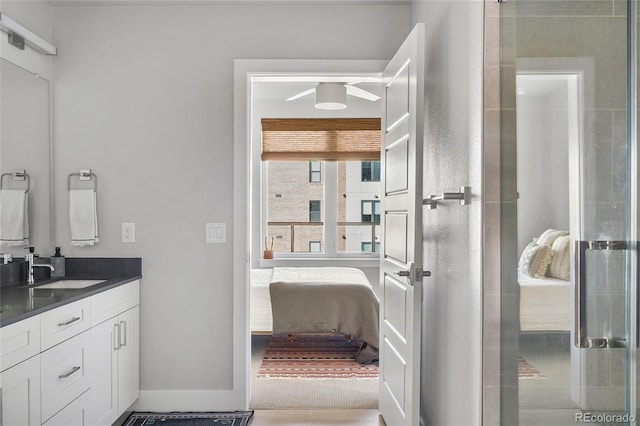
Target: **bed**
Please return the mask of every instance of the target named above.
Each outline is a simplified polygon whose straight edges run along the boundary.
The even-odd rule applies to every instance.
[[[379,335],[378,331],[379,307],[378,300],[365,274],[360,269],[343,267],[275,267],[269,287],[272,308],[273,324],[273,334],[336,333],[356,336],[366,342],[356,356],[357,361],[363,364],[370,363],[378,358]]]
[[[541,278],[533,278],[518,270],[518,281],[520,288],[520,328],[522,332],[569,332],[571,328],[572,310],[572,290],[570,281],[547,277]]]

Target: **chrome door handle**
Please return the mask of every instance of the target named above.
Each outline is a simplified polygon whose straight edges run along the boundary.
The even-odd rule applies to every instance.
[[[127,329],[126,325],[127,325],[126,321],[120,321],[120,326],[123,326],[123,331],[122,335],[124,336],[124,342],[120,342],[119,340],[120,346],[121,347],[126,346],[127,344]]]
[[[575,308],[575,338],[574,343],[577,348],[583,348],[587,349],[598,348],[624,348],[627,344],[626,338],[620,337],[587,337],[587,332],[586,328],[587,318],[586,302],[587,296],[587,287],[586,250],[629,250],[632,246],[626,241],[605,241],[601,240],[583,241],[577,240],[575,243],[575,279],[576,283],[574,288]]]
[[[114,344],[113,349],[115,350],[119,350],[120,348],[120,327],[118,323],[116,323],[112,326],[114,326],[114,333],[113,335],[114,339]]]
[[[410,277],[411,273],[410,271],[405,270],[403,271],[396,271],[395,274],[402,277]],[[422,270],[422,271],[418,269],[417,271],[419,276],[424,277],[428,277],[432,276],[430,271]]]
[[[459,200],[461,205],[467,205],[471,203],[471,187],[467,186],[461,186],[459,192],[444,192],[440,195],[433,195],[423,200],[423,205],[427,205],[428,209],[436,209],[437,205],[437,201],[455,200]]]

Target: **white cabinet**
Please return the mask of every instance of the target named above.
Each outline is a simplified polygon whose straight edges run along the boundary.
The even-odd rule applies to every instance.
[[[112,425],[139,397],[139,279],[126,284],[54,309],[7,326],[0,328],[0,385],[2,392],[0,426]]]
[[[0,331],[0,371],[3,371],[39,353],[40,353],[40,319],[38,315],[1,328]]]
[[[43,426],[79,426],[84,425],[91,426],[92,424],[88,419],[88,415],[89,397],[90,391],[87,391],[77,398],[48,420]]]
[[[42,406],[42,422],[45,422],[85,392],[91,388],[91,381],[87,367],[89,360],[90,332],[84,332],[46,351],[41,354],[41,384]]]
[[[32,426],[41,424],[40,373],[40,355],[36,355],[0,373],[0,384],[2,388],[2,418],[0,423],[5,426]]]
[[[101,306],[101,312],[116,312],[108,307],[116,304],[122,309],[127,308],[115,316],[93,326],[91,330],[91,374],[93,379],[91,396],[90,425],[112,425],[122,413],[128,409],[139,396],[139,310],[138,281],[129,286],[122,286],[121,291],[113,294],[112,304],[106,299],[107,293],[96,296],[97,300],[92,299],[92,318],[95,306]]]
[[[41,350],[44,351],[90,328],[90,300],[87,298],[45,312],[40,315],[41,327]]]

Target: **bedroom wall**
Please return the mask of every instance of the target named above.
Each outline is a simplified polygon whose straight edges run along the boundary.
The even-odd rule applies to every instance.
[[[210,4],[106,6],[103,2],[93,6],[59,6],[54,9],[54,41],[60,51],[55,63],[55,181],[57,241],[67,256],[142,256],[145,274],[141,285],[141,399],[137,408],[172,410],[192,407],[195,394],[181,391],[230,391],[233,387],[232,367],[239,361],[232,356],[233,302],[232,273],[233,233],[233,86],[234,58],[389,59],[411,28],[408,5],[363,5],[229,4]],[[81,168],[91,168],[100,180],[98,199],[101,242],[93,248],[70,247],[65,175]],[[227,244],[204,244],[204,222],[226,222]],[[120,222],[136,223],[136,244],[120,243]],[[208,409],[240,409],[244,406],[225,406],[221,397],[207,398]]]
[[[567,114],[568,102],[567,86],[566,82],[552,84],[556,90],[536,95],[525,93],[517,96],[517,132],[518,148],[517,157],[518,207],[518,253],[520,254],[533,238],[538,236],[548,228],[559,229],[569,231],[569,173],[568,118]]]
[[[423,268],[432,272],[432,276],[423,280],[423,292],[421,400],[421,424],[426,425],[481,425],[482,357],[482,180],[481,175],[482,151],[483,5],[481,1],[413,1],[412,6],[412,21],[426,23],[425,129],[424,136],[424,195],[454,191],[466,184],[472,187],[472,204],[465,206],[454,203],[442,203],[436,210],[423,209]]]

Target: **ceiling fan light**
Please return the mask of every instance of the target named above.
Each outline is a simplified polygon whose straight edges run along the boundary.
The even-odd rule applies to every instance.
[[[315,107],[319,109],[330,110],[338,110],[346,108],[346,102],[347,90],[344,84],[340,83],[320,83],[316,88],[316,102]]]

